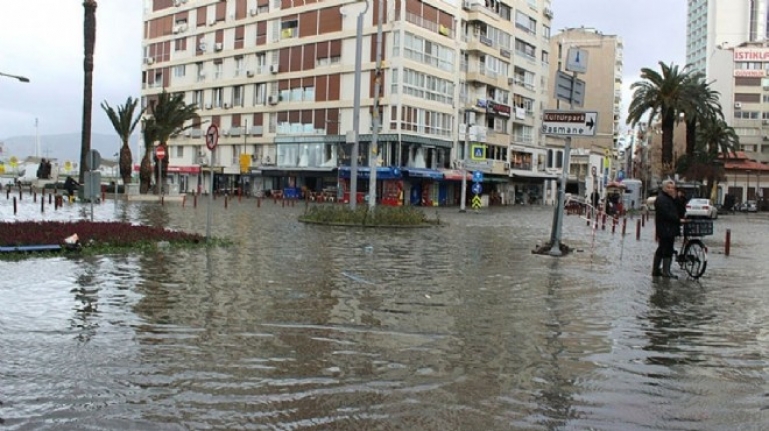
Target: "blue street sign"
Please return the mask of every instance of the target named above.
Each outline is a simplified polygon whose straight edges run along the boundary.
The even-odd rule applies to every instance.
[[[482,187],[480,183],[474,183],[472,186],[472,192],[477,195],[481,193],[482,191]]]
[[[472,180],[477,183],[482,182],[483,180],[483,172],[479,171],[474,171],[472,174]]]

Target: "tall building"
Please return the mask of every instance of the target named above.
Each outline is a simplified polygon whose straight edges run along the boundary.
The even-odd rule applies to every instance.
[[[696,70],[703,72],[709,77],[714,63],[712,56],[716,49],[736,46],[745,42],[766,40],[769,36],[769,29],[767,25],[769,18],[769,0],[688,0],[687,17],[687,32],[686,61]]]
[[[555,109],[597,112],[597,126],[595,136],[581,138],[576,136],[572,140],[572,154],[570,168],[570,192],[583,196],[593,192],[593,179],[591,172],[595,172],[605,180],[595,182],[598,186],[615,177],[608,163],[607,154],[613,155],[620,133],[623,63],[623,44],[621,38],[615,35],[606,35],[593,28],[580,27],[565,29],[553,36],[550,42],[550,51],[554,53],[554,60],[550,64],[550,75],[554,80],[558,70],[573,75],[566,68],[569,50],[574,49],[587,53],[586,72],[575,75],[585,83],[584,101],[583,106],[570,107],[569,103],[557,99],[552,90],[548,102],[548,109]],[[548,152],[555,154],[547,159],[557,161],[561,156],[562,140],[549,139]]]
[[[151,105],[162,90],[184,94],[187,103],[197,104],[199,116],[169,143],[170,177],[184,191],[206,190],[213,180],[217,189],[247,183],[256,194],[267,191],[319,194],[339,187],[346,192],[349,182],[355,114],[360,115],[358,192],[368,192],[368,159],[371,154],[375,103],[379,103],[377,194],[385,204],[449,205],[458,203],[465,144],[472,150],[472,169],[484,173],[484,193],[493,190],[504,193],[507,183],[544,181],[535,172],[545,157],[538,130],[546,94],[540,82],[547,82],[551,12],[549,0],[515,0],[504,4],[495,0],[387,0],[382,6],[381,68],[378,74],[376,58],[379,2],[286,0],[145,0],[143,44],[144,59],[142,101]],[[360,109],[354,110],[357,19],[363,13]],[[211,155],[202,139],[210,124],[218,125],[221,137]],[[379,94],[375,94],[377,76],[381,77]],[[472,127],[460,127],[465,117]],[[510,145],[517,146],[511,157]]]

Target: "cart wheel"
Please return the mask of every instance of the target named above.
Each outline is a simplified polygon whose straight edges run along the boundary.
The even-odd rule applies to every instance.
[[[703,275],[707,266],[707,251],[702,241],[695,239],[689,241],[685,248],[682,258],[683,262],[682,264],[684,269],[691,278],[697,279]]]

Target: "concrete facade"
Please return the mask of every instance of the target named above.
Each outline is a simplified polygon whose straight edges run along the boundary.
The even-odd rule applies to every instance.
[[[144,56],[142,99],[146,107],[163,90],[184,93],[186,102],[198,104],[199,115],[184,132],[169,141],[169,163],[187,177],[183,191],[205,183],[206,170],[194,169],[212,163],[221,175],[261,175],[270,170],[280,170],[286,178],[294,171],[316,170],[329,181],[328,173],[350,162],[348,133],[353,130],[356,22],[367,3],[344,1],[318,2],[292,0],[145,0],[143,48]],[[361,75],[360,166],[367,166],[375,97],[379,97],[381,125],[379,133],[378,158],[380,166],[450,169],[460,166],[464,140],[459,131],[466,112],[471,112],[472,141],[486,144],[486,157],[479,169],[488,175],[514,181],[512,164],[518,160],[522,171],[533,172],[544,163],[545,155],[538,125],[547,95],[550,25],[553,14],[549,0],[516,0],[509,3],[473,0],[392,0],[384,3],[381,81],[380,95],[374,95],[378,2],[372,0],[364,14]],[[211,123],[219,125],[220,139],[212,160],[202,138]],[[281,179],[273,178],[263,188],[277,188]],[[510,147],[525,158],[511,155]]]

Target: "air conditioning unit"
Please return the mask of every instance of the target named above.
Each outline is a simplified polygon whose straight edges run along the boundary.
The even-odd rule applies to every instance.
[[[553,16],[553,11],[549,8],[544,8],[543,13],[544,16],[550,19],[552,19],[554,15]]]
[[[507,80],[508,85],[513,85],[515,83],[515,79],[510,77],[508,77]]]
[[[191,136],[191,132],[190,130],[186,130],[184,133],[184,136],[189,137]]]
[[[224,109],[229,109],[231,108],[231,104],[229,103],[224,103],[223,105]]]
[[[200,71],[198,75],[199,79],[204,79],[206,77],[206,73],[204,71]]]
[[[215,43],[215,51],[221,51],[223,48],[223,44],[221,43]]]
[[[271,65],[270,64],[270,69],[269,67],[270,73],[275,74],[279,73],[279,65],[275,64]]]
[[[741,109],[742,106],[740,102],[735,102],[734,107],[736,109]]]
[[[179,6],[182,4],[181,0],[175,0],[174,3],[174,5],[178,7]]]
[[[146,57],[145,59],[145,63],[149,65],[150,65],[154,63],[154,58],[152,57]]]
[[[173,34],[177,34],[180,33],[181,29],[180,31],[180,26],[174,26],[173,31],[172,29]]]
[[[258,13],[258,9],[256,8],[252,8],[251,10],[250,8],[249,14],[252,16],[256,16]]]
[[[765,120],[767,119],[763,120],[762,119],[762,124],[765,125],[769,125],[769,120]]]
[[[464,0],[462,4],[463,4],[463,9],[468,10],[469,10],[472,8],[473,4],[473,2],[469,0]]]
[[[255,74],[253,70],[248,70],[246,73],[247,77],[253,77],[254,75]]]
[[[200,43],[198,46],[198,50],[204,52],[205,52],[207,48],[206,43]]]
[[[216,23],[217,22],[215,18],[214,18],[210,20],[208,24],[210,26],[214,26]]]
[[[221,135],[224,136],[228,136],[229,134],[229,132],[225,130],[221,132]]]
[[[211,103],[207,103],[206,105],[205,103],[205,109],[209,110],[212,109],[212,105]]]
[[[270,95],[267,100],[269,105],[275,105],[277,104],[279,100],[279,96],[275,95]]]
[[[509,162],[505,162],[504,165],[504,169],[505,171],[509,171],[510,167],[510,163]]]

